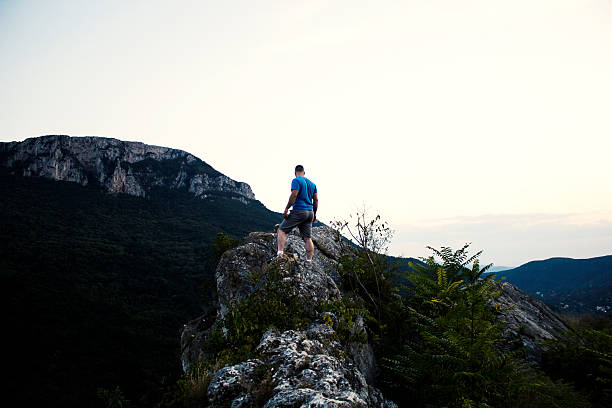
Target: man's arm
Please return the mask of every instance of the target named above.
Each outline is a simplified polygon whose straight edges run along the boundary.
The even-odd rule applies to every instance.
[[[318,208],[318,193],[314,193],[313,198],[313,209],[314,215],[313,222],[317,221],[316,220],[316,215]]]
[[[283,218],[287,218],[288,216],[288,211],[295,202],[299,191],[297,190],[292,190],[287,204],[283,213]]]

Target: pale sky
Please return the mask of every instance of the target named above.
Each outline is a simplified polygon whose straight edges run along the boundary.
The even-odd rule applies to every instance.
[[[137,141],[187,150],[230,177],[250,184],[259,200],[272,210],[283,211],[295,165],[301,163],[318,188],[322,221],[345,218],[363,205],[387,219],[396,232],[390,253],[415,257],[428,255],[425,245],[460,247],[465,241],[484,251],[481,261],[512,266],[553,256],[588,257],[612,254],[612,1],[492,1],[338,1],[172,1],[0,0],[0,141],[12,141],[46,134],[91,135]]]

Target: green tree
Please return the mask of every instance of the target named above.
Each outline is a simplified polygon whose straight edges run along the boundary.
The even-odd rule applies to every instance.
[[[397,390],[391,394],[401,402],[406,402],[418,406],[487,407],[542,406],[588,406],[583,397],[577,394],[567,384],[553,382],[541,372],[534,369],[521,357],[521,351],[508,352],[502,349],[504,323],[497,321],[490,303],[500,294],[496,287],[495,274],[484,274],[490,265],[480,268],[478,258],[481,252],[469,257],[467,244],[455,252],[446,246],[439,250],[429,247],[435,254],[424,260],[422,265],[413,264],[414,272],[407,275],[409,283],[405,288],[408,292],[404,304],[405,316],[409,323],[407,332],[402,333],[402,351],[390,357],[383,358],[386,385]],[[406,395],[410,400],[403,401]]]

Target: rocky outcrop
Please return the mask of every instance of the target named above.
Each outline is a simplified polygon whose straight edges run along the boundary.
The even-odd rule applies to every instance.
[[[340,344],[337,336],[338,318],[330,313],[317,314],[312,324],[304,330],[269,330],[262,336],[256,349],[257,355],[240,363],[224,367],[215,372],[208,388],[208,399],[213,406],[318,407],[373,407],[394,406],[392,402],[386,400],[375,386],[376,364],[371,346],[366,343]],[[256,292],[262,288],[271,270],[277,271],[288,288],[288,295],[297,298],[304,309],[314,311],[319,303],[341,298],[342,288],[335,266],[343,254],[350,250],[333,230],[325,226],[312,228],[315,245],[315,257],[312,265],[306,264],[303,242],[296,233],[289,234],[285,257],[270,259],[276,254],[276,242],[274,233],[254,232],[244,238],[238,246],[223,255],[216,270],[218,298],[218,315],[214,322],[201,317],[186,324],[181,337],[183,368],[185,372],[200,356],[207,357],[202,347],[212,329],[219,328],[232,305]],[[527,346],[528,356],[536,361],[541,350],[538,342],[558,335],[566,327],[547,306],[508,283],[499,283],[501,295],[491,306],[499,312],[499,318],[506,323],[506,335],[512,347],[522,344]],[[366,330],[362,320],[357,319],[355,330]]]
[[[290,330],[281,333],[273,329],[265,333],[257,349],[262,357],[231,366],[225,367],[217,371],[208,388],[209,401],[214,405],[223,405],[230,401],[232,406],[299,407],[388,407],[395,406],[390,401],[386,401],[380,391],[368,383],[365,377],[352,361],[338,341],[334,339],[334,329],[326,323],[318,322],[313,324],[306,330]]]
[[[123,193],[144,197],[148,196],[154,187],[161,186],[173,189],[183,189],[201,198],[227,197],[247,203],[256,198],[248,184],[235,181],[217,171],[201,160],[185,151],[135,142],[129,142],[111,138],[95,137],[72,137],[65,135],[50,135],[27,139],[21,142],[0,143],[0,166],[7,168],[10,173],[23,176],[36,176],[65,181],[75,182],[82,185],[97,184],[110,193]]]
[[[276,267],[289,286],[290,295],[297,296],[304,308],[313,309],[317,305],[323,302],[337,299],[341,296],[339,286],[339,277],[333,273],[329,274],[328,271],[333,271],[334,260],[322,255],[314,258],[313,265],[307,265],[305,261],[304,243],[296,234],[289,234],[286,249],[287,256],[267,262],[276,252],[276,236],[272,233],[255,232],[246,237],[242,244],[221,259],[216,271],[217,290],[219,301],[219,316],[223,318],[228,307],[232,303],[241,300],[262,286],[266,280],[265,270]],[[318,242],[334,232],[326,227],[314,227],[314,240]],[[260,280],[256,284],[252,284],[251,280],[253,276],[259,276]],[[330,251],[337,251],[334,246],[330,245]]]
[[[528,360],[540,364],[543,349],[542,342],[548,339],[558,338],[561,333],[570,329],[546,304],[524,292],[509,282],[498,281],[497,286],[501,294],[491,306],[498,312],[498,318],[506,323],[504,334],[510,349],[523,346]]]
[[[332,313],[323,313],[305,330],[268,330],[262,337],[256,349],[258,357],[217,370],[208,388],[208,400],[214,405],[281,407],[289,406],[383,407],[392,406],[373,385],[375,367],[372,349],[367,343],[353,343],[344,348],[335,336],[338,319]],[[316,244],[315,257],[311,266],[305,262],[304,244],[297,234],[289,234],[284,257],[271,259],[276,253],[275,233],[253,232],[243,240],[239,246],[225,253],[220,260],[216,273],[218,300],[218,319],[212,325],[219,325],[230,306],[262,288],[272,270],[279,274],[282,281],[286,283],[288,296],[295,297],[303,309],[315,311],[316,306],[324,302],[336,300],[341,297],[340,281],[334,267],[342,252],[338,235],[326,226],[313,227],[313,240]],[[186,371],[191,364],[204,353],[200,345],[208,337],[210,324],[202,317],[186,324],[181,338],[183,367]],[[366,330],[361,320],[356,326],[356,330]]]

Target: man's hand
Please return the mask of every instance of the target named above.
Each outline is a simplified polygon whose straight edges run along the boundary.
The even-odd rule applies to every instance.
[[[283,213],[283,218],[286,219],[288,218],[288,211],[295,202],[299,191],[297,190],[292,190],[287,204]]]
[[[312,223],[316,222],[316,213],[314,213]]]

